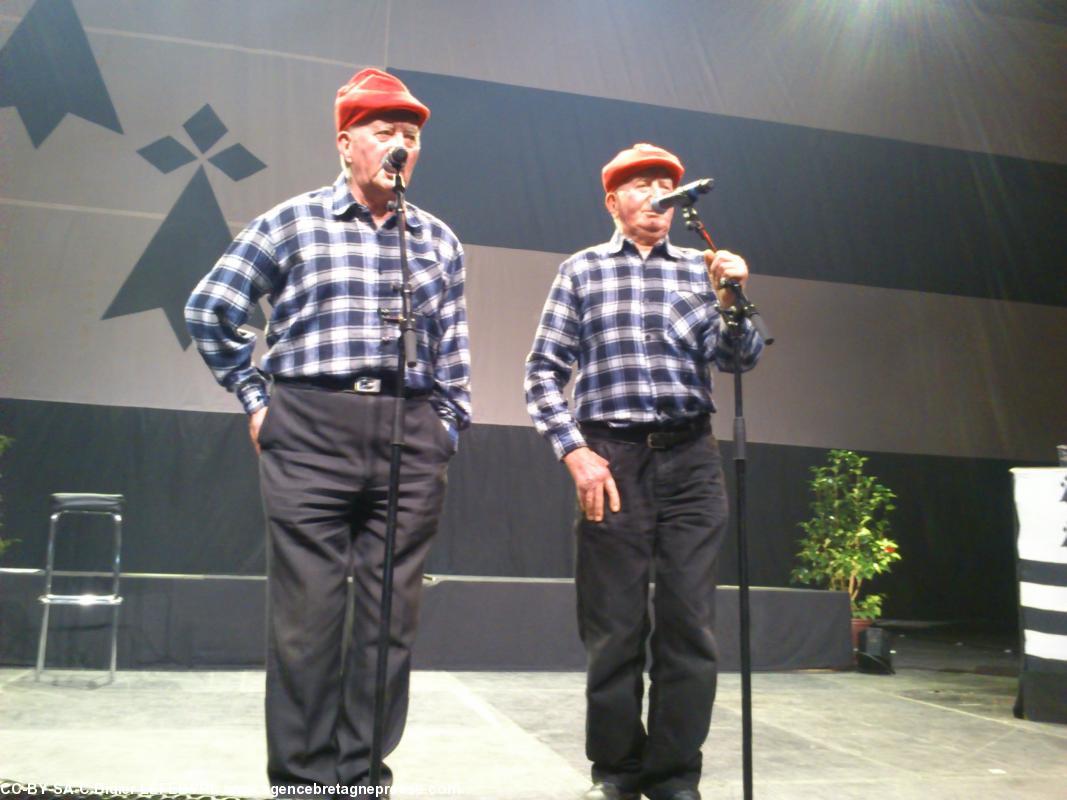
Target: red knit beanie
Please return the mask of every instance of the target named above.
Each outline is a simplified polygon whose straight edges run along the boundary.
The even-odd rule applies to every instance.
[[[649,167],[661,167],[666,169],[672,176],[676,185],[679,183],[684,173],[684,167],[677,157],[664,149],[645,143],[637,143],[630,148],[620,152],[602,169],[602,179],[605,192],[609,193],[614,190],[631,175]]]
[[[409,111],[417,116],[420,128],[430,116],[430,109],[415,98],[398,78],[378,69],[368,68],[355,74],[348,82],[338,90],[335,105],[335,120],[338,131],[345,130],[375,112],[397,110]]]

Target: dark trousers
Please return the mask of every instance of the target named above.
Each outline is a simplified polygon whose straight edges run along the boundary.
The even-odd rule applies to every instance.
[[[642,791],[655,799],[698,784],[701,768],[701,748],[709,728],[717,678],[717,652],[713,629],[716,558],[727,526],[728,511],[718,447],[713,438],[705,436],[667,450],[652,450],[647,445],[599,438],[602,434],[586,433],[589,446],[608,461],[620,493],[621,509],[617,514],[606,510],[603,523],[578,520],[576,577],[579,629],[588,656],[586,745],[594,781],[609,781],[628,791]],[[642,722],[643,672],[650,624],[648,606],[650,575],[654,572],[655,587],[647,732]]]
[[[394,398],[323,391],[278,384],[260,434],[260,476],[268,533],[268,639],[266,696],[268,776],[274,788],[368,784],[385,531]],[[447,433],[427,399],[408,399],[406,403],[406,444],[403,450],[395,556],[394,590],[388,660],[384,754],[398,745],[406,720],[411,650],[416,628],[424,564],[443,503],[446,465],[453,449]],[[348,577],[352,576],[354,602],[351,619],[346,619]],[[346,653],[341,653],[346,624],[350,635]]]

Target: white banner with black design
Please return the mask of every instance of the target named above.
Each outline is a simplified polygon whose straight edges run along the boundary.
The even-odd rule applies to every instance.
[[[1013,468],[1014,494],[1018,524],[1017,555],[1020,607],[1020,624],[1023,654],[1020,678],[1020,711],[1024,717],[1035,720],[1067,722],[1067,468]]]

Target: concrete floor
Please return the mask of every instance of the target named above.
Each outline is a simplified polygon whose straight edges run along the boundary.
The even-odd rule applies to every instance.
[[[1067,727],[1013,719],[1016,656],[987,643],[972,644],[907,635],[895,640],[897,675],[879,676],[851,673],[782,673],[753,675],[755,797],[767,800],[831,799],[1009,800],[1067,798]],[[31,669],[0,669],[0,777],[27,783],[66,784],[103,790],[266,797],[261,672],[120,672],[114,685],[87,689],[91,673],[51,673],[49,683],[34,683]],[[396,798],[452,797],[467,800],[541,800],[578,797],[588,784],[583,747],[583,676],[575,673],[468,673],[420,672],[413,676],[411,713],[403,743],[387,761],[396,773]],[[722,675],[711,732],[704,749],[706,770],[700,788],[706,800],[741,799],[740,676]]]

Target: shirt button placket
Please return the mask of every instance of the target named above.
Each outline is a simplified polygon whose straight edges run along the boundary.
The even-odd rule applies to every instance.
[[[646,284],[647,272],[651,258],[650,253],[650,259],[642,261],[638,258],[634,265],[635,296],[640,298],[639,310],[642,330],[642,341],[638,341],[644,375],[648,385],[648,394],[652,399],[654,405],[656,401],[657,389],[653,376],[653,354],[655,347],[655,315],[649,310],[653,308]]]

